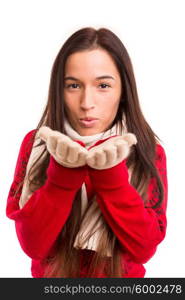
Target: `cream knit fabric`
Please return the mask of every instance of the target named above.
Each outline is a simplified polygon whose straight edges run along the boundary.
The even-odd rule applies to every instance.
[[[96,251],[98,245],[101,241],[102,231],[101,229],[104,221],[101,211],[96,200],[96,196],[94,196],[88,209],[85,215],[79,231],[75,239],[74,246],[75,248],[88,249]],[[102,133],[97,134],[89,136],[81,136],[72,128],[67,119],[66,118],[64,124],[67,136],[74,140],[80,140],[84,143],[86,148],[90,147],[94,144],[99,140],[115,135],[121,135],[121,128],[116,124],[110,129]],[[46,146],[42,145],[38,147],[33,147],[40,142],[40,138],[36,135],[35,140],[32,149],[27,166],[22,192],[19,203],[21,209],[28,200],[32,194],[29,188],[27,176],[30,168],[33,163]],[[87,193],[85,183],[83,183],[82,187],[81,202],[81,217],[82,217],[87,207],[88,203]],[[126,124],[125,115],[123,115],[123,130],[122,134],[125,134],[127,131]],[[107,249],[105,249],[106,253],[105,256],[111,256],[111,251],[110,247]],[[94,232],[89,239],[85,243],[86,236],[88,236],[89,232]],[[130,179],[130,169],[129,172],[129,181]],[[42,155],[42,159],[46,158]]]

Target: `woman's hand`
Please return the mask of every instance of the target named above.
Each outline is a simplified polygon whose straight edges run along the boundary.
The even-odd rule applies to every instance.
[[[86,156],[88,152],[88,150],[83,147],[77,142],[73,141],[72,139],[58,131],[51,130],[50,128],[46,126],[42,126],[39,130],[38,132],[38,136],[43,140],[46,142],[47,149],[49,153],[53,156],[58,163],[66,167],[73,168],[83,166],[86,164]]]
[[[86,164],[95,169],[107,169],[112,167],[118,164],[126,158],[127,158],[130,152],[130,147],[138,142],[134,134],[130,133],[125,134],[122,136],[118,136],[112,137],[100,144],[91,148],[88,150],[80,145],[79,143],[72,140],[72,139],[58,131],[51,130],[48,126],[44,126],[39,129],[38,134],[39,137],[46,142],[47,149],[49,153],[53,156],[58,163],[66,167],[73,168],[82,166],[86,165]]]
[[[98,145],[90,149],[87,156],[86,161],[89,166],[95,169],[107,169],[113,167],[118,164],[122,161],[127,158],[130,152],[130,148],[132,145],[137,143],[137,140],[135,135],[131,133],[127,133],[122,136],[117,136],[113,137]]]

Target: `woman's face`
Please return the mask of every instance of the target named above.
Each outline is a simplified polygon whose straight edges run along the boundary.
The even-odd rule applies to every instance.
[[[118,109],[121,95],[121,79],[119,73],[115,64],[108,52],[102,49],[96,49],[94,50],[90,50],[77,52],[69,56],[67,59],[65,67],[64,86],[64,99],[67,116],[69,122],[73,128],[75,130],[82,136],[87,136],[96,134],[104,131],[109,128],[115,117]],[[80,119],[90,118],[91,121]]]

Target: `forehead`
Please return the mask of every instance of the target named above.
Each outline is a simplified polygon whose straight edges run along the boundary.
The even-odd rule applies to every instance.
[[[95,49],[93,50],[87,50],[74,53],[68,57],[66,63],[65,67],[65,71],[66,75],[73,75],[82,74],[96,76],[101,76],[102,72],[110,75],[119,76],[119,73],[116,66],[114,61],[111,56],[106,50],[102,49]],[[73,74],[70,73],[72,72]]]

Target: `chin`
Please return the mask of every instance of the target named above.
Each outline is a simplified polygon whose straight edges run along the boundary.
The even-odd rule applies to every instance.
[[[91,128],[86,128],[88,129],[80,130],[79,133],[81,136],[87,136],[94,135],[100,133],[102,132],[100,130],[96,130]]]

